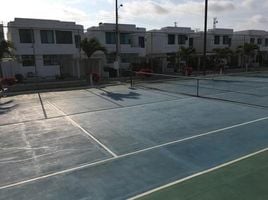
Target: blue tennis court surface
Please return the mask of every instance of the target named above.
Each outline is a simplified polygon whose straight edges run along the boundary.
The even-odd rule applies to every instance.
[[[83,199],[127,199],[147,191],[234,160],[249,154],[268,148],[268,90],[267,85],[249,85],[241,84],[241,80],[267,81],[263,77],[231,77],[225,76],[224,80],[230,79],[238,81],[228,87],[224,87],[221,82],[212,82],[200,81],[200,98],[183,94],[196,92],[190,81],[183,82],[182,87],[172,85],[172,81],[147,83],[141,87],[129,88],[129,85],[108,86],[106,87],[57,92],[50,92],[7,97],[0,99],[0,199],[6,200],[11,199],[27,200],[32,199],[62,199],[66,200]],[[168,87],[169,91],[163,91]],[[227,99],[222,100],[222,96]]]

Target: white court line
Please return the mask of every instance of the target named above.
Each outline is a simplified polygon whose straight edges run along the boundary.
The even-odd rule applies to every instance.
[[[162,186],[156,188],[138,195],[130,198],[127,199],[129,200],[134,200],[145,196],[161,190],[169,187],[183,182],[196,177],[212,172],[225,167],[241,161],[257,155],[264,152],[268,151],[268,148],[264,148],[266,149],[263,149],[254,153],[249,154],[245,156],[239,158],[223,164],[209,169],[195,174],[178,180]]]
[[[261,121],[267,120],[268,118],[268,117],[264,117],[266,118],[262,118],[247,122],[228,127],[221,129],[216,130],[190,137],[163,144],[148,148],[133,152],[125,154],[119,155],[120,156],[110,158],[92,163],[81,165],[80,166],[68,169],[53,173],[45,175],[19,182],[3,186],[0,187],[0,190],[9,188],[14,187],[28,183],[29,183],[47,178],[63,174],[68,173],[82,169],[107,162],[137,154],[155,149],[178,143],[189,140],[209,135],[226,130],[227,130],[242,126],[255,123]]]
[[[92,139],[97,143],[104,149],[108,152],[114,157],[118,157],[114,152],[107,147],[96,138],[88,131],[86,130],[77,123],[70,117],[61,110],[56,106],[52,103],[48,101],[46,102],[53,107],[60,113],[70,122],[73,124],[71,125],[73,125],[81,130]]]

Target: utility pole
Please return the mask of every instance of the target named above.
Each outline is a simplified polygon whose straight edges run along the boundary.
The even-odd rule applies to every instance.
[[[120,60],[120,35],[119,31],[118,16],[118,8],[119,10],[118,4],[118,0],[114,0],[116,1],[115,4],[116,4],[115,7],[116,11],[115,9],[116,17],[116,25],[115,29],[116,35],[116,53],[115,64],[114,62],[115,67],[117,70],[117,77],[119,77]],[[120,6],[122,6],[121,4]]]
[[[203,58],[203,72],[205,76],[206,73],[206,62],[207,52],[206,54],[207,48],[207,23],[208,7],[208,0],[205,0],[205,11],[204,26],[204,43]]]

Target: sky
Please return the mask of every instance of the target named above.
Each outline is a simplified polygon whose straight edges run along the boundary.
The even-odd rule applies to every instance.
[[[100,22],[105,23],[113,23],[115,20],[115,0],[22,0],[0,0],[0,19],[5,25],[8,21],[12,21],[16,17],[47,19],[54,19],[68,21],[74,21],[79,24],[83,25],[85,29],[93,26],[97,26]],[[135,24],[140,27],[145,27],[147,30],[156,29],[167,26],[174,26],[174,22],[177,22],[177,26],[190,27],[196,30],[202,30],[204,22],[204,0],[118,0],[119,4],[124,4],[119,9],[119,23]],[[233,28],[237,30],[255,29],[268,30],[268,0],[209,0],[208,28],[212,28],[213,24],[213,18],[217,16],[218,20],[217,28]]]

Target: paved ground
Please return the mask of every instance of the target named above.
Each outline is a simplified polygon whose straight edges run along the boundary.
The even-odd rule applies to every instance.
[[[268,150],[259,154],[244,160],[225,167],[212,172],[177,184],[158,191],[146,196],[139,198],[141,200],[160,200],[164,199],[175,200],[179,199],[196,200],[196,199],[201,200],[223,200],[227,199],[244,200],[253,200],[251,199],[259,200],[268,199],[268,192],[267,188],[268,176],[267,169],[268,171]]]
[[[268,147],[268,110],[263,107],[193,97],[162,91],[151,90],[143,88],[129,89],[127,85],[121,85],[92,89],[22,95],[0,99],[0,199],[18,199],[22,200],[37,199],[126,199],[155,188],[202,171],[209,169]]]

